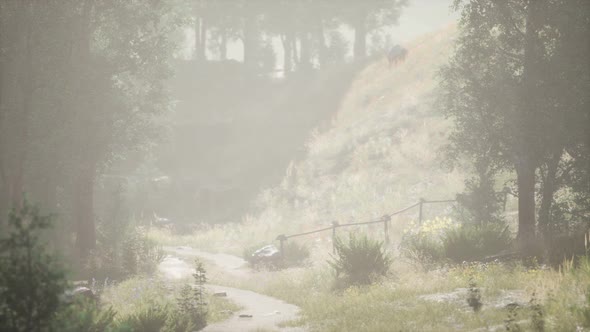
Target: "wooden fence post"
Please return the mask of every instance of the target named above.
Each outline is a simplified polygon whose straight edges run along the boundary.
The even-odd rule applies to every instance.
[[[385,215],[382,217],[384,224],[385,241],[386,245],[389,245],[390,241],[389,236],[388,225],[391,218],[389,215]]]
[[[507,200],[510,189],[511,188],[505,187],[503,189],[504,196],[503,207],[503,212],[506,212]]]
[[[287,239],[287,238],[284,234],[280,234],[276,239],[280,241],[280,254],[282,259],[284,259],[284,243]]]
[[[339,225],[337,221],[333,221],[332,224],[332,237],[333,249],[333,253],[335,253],[336,249],[335,244],[336,246],[336,229],[338,226]]]
[[[426,201],[422,198],[420,198],[419,203],[419,225],[422,225],[423,213],[423,206],[425,202]]]

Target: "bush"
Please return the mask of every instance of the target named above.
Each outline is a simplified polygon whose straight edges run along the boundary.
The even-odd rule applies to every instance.
[[[108,279],[115,280],[125,279],[138,274],[152,274],[165,256],[163,249],[152,240],[147,235],[141,228],[132,228],[121,242],[123,243],[111,243],[106,240],[101,240],[96,251],[91,256],[88,263],[89,276],[100,281]]]
[[[181,311],[177,310],[173,310],[169,315],[166,323],[161,332],[190,332],[197,331],[203,328],[205,325],[198,325],[201,327],[197,327],[190,316]]]
[[[456,263],[460,263],[464,261],[475,261],[500,252],[511,247],[512,241],[508,228],[500,224],[488,224],[479,226],[469,225],[447,230],[442,240],[444,253],[445,257]]]
[[[400,245],[403,255],[413,260],[428,264],[441,261],[445,258],[441,242],[428,237],[414,236],[403,237]]]
[[[81,331],[88,332],[102,332],[107,330],[111,332],[115,330],[113,322],[117,313],[110,307],[101,309],[99,305],[94,301],[83,298],[76,301],[72,304],[62,307],[53,320],[52,325],[54,331],[71,332],[77,332]]]
[[[207,323],[207,312],[202,298],[203,294],[199,289],[194,289],[189,285],[185,285],[181,290],[180,295],[177,301],[178,310],[175,314],[179,324],[175,327],[174,331],[182,330],[186,327],[190,327],[194,330],[199,330],[205,327]]]
[[[333,260],[328,263],[335,269],[336,273],[337,283],[342,275],[345,286],[370,284],[379,277],[386,275],[391,264],[391,258],[384,252],[383,243],[369,239],[366,235],[357,236],[350,232],[348,242],[344,242],[340,238],[336,238],[335,243],[335,256],[332,256]]]
[[[152,305],[146,306],[129,316],[121,322],[120,326],[131,329],[131,331],[154,332],[160,332],[166,325],[169,318],[169,312],[170,310],[168,306],[163,306],[154,304]]]
[[[12,210],[9,216],[6,236],[0,238],[0,331],[39,331],[48,327],[52,318],[60,306],[60,295],[64,293],[67,285],[64,273],[58,262],[56,255],[49,254],[40,239],[41,232],[50,227],[51,217],[40,215],[39,210],[26,202],[20,211]]]
[[[447,218],[436,218],[426,221],[420,226],[413,226],[405,231],[400,246],[404,255],[422,263],[443,262],[448,260],[458,263],[479,260],[507,249],[513,244],[508,228],[501,223],[490,223],[482,225],[460,225]]]
[[[207,312],[205,300],[205,292],[204,285],[207,280],[206,273],[203,264],[199,260],[195,260],[195,272],[193,275],[194,281],[195,279],[196,289],[189,285],[185,285],[182,289],[179,297],[177,300],[177,305],[180,316],[184,316],[183,320],[187,322],[187,324],[192,326],[194,329],[199,330],[203,328],[207,325]]]
[[[460,227],[459,224],[448,218],[436,218],[424,221],[421,225],[416,225],[412,223],[409,228],[405,230],[400,245],[401,253],[408,258],[415,260],[423,264],[431,264],[437,262],[445,261],[445,254],[443,248],[442,240],[446,233],[450,230]]]

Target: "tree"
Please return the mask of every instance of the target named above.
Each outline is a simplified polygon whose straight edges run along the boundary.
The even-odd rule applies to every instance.
[[[572,37],[571,32],[555,21],[554,17],[567,16],[571,24],[581,31],[586,31],[588,10],[574,19],[568,13],[576,4],[553,0],[534,1],[528,0],[466,1],[456,0],[456,9],[461,10],[460,33],[455,54],[448,65],[441,71],[444,113],[455,121],[455,128],[451,138],[451,151],[454,156],[467,155],[476,163],[486,157],[492,170],[513,170],[516,174],[519,217],[518,237],[523,248],[528,248],[536,237],[536,187],[539,183],[538,171],[544,168],[545,179],[542,211],[548,209],[546,200],[553,201],[554,186],[552,182],[559,164],[571,157],[564,158],[563,152],[566,146],[579,147],[581,143],[579,129],[567,134],[562,131],[570,125],[563,119],[578,118],[582,107],[587,107],[584,101],[574,109],[562,106],[586,99],[580,89],[588,85],[582,80],[564,81],[564,75],[573,78],[571,68],[579,68],[584,62],[580,53],[566,63],[560,61],[560,52],[570,50],[573,44],[566,46],[562,43]],[[583,48],[582,54],[588,55],[587,48]],[[553,92],[561,85],[560,93]],[[574,93],[563,94],[564,89]]]
[[[24,202],[22,208],[12,211],[8,219],[8,232],[0,240],[0,331],[44,331],[52,320],[53,316],[60,306],[60,296],[64,293],[66,286],[65,274],[59,265],[55,254],[48,253],[48,249],[43,245],[40,238],[42,231],[49,227],[51,222],[51,217],[41,215],[38,209]]]
[[[181,15],[173,0],[154,1],[150,2],[115,0],[65,0],[31,1],[9,0],[0,3],[0,51],[0,66],[3,72],[0,87],[0,172],[2,179],[2,201],[7,206],[22,199],[22,192],[27,191],[38,201],[50,202],[50,208],[66,214],[72,222],[80,257],[83,261],[95,244],[94,195],[96,178],[115,161],[131,151],[145,150],[148,143],[156,138],[158,131],[154,119],[170,107],[165,81],[171,74],[169,62],[175,50],[171,35],[181,24]]]
[[[353,53],[356,60],[361,60],[365,58],[367,54],[367,45],[366,40],[369,33],[377,29],[396,24],[401,13],[402,8],[408,4],[406,0],[370,0],[366,1],[347,1],[339,2],[338,10],[344,21],[354,29],[355,36],[354,39]]]

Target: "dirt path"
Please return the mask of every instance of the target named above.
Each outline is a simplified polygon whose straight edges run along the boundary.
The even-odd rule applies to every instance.
[[[244,308],[225,321],[209,325],[202,331],[211,332],[258,331],[256,330],[293,332],[306,331],[302,328],[278,327],[280,323],[296,319],[300,311],[298,307],[274,298],[246,290],[214,285],[206,285],[211,292],[226,292],[227,298]],[[237,278],[246,276],[252,273],[246,266],[245,260],[231,255],[206,253],[187,247],[164,247],[169,254],[159,266],[160,272],[168,279],[177,280],[191,277],[194,270],[191,265],[179,257],[195,256],[207,260],[215,264],[221,269]],[[239,317],[244,315],[252,317]]]

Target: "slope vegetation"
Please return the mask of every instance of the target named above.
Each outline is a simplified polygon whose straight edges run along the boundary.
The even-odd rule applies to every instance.
[[[444,119],[437,110],[436,102],[437,70],[449,58],[455,27],[449,27],[441,31],[425,36],[406,46],[410,50],[406,61],[389,67],[384,57],[371,63],[360,73],[343,100],[330,128],[322,133],[316,132],[307,142],[308,154],[302,161],[291,164],[280,186],[264,191],[258,199],[259,216],[255,218],[273,228],[273,224],[279,223],[290,231],[306,230],[324,225],[334,220],[341,222],[358,221],[374,218],[416,202],[419,198],[436,199],[452,198],[462,188],[463,180],[459,174],[450,172],[442,167],[441,149],[447,141],[450,122]],[[430,217],[447,207],[430,207]]]

